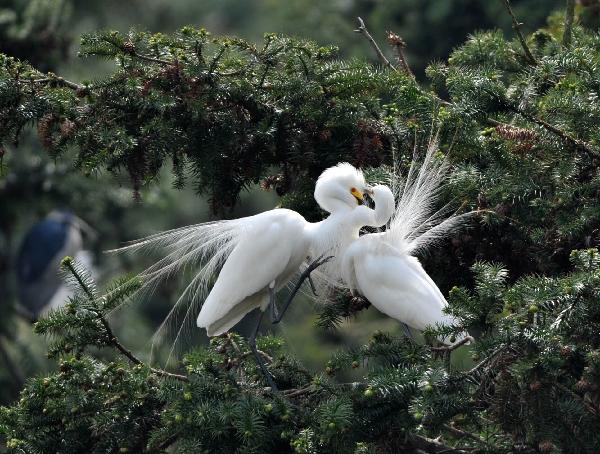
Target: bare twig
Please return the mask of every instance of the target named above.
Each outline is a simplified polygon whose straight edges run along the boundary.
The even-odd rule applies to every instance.
[[[566,11],[564,27],[563,40],[563,45],[566,47],[570,47],[572,38],[572,31],[574,19],[575,0],[567,0],[566,5]]]
[[[308,385],[308,386],[302,388],[294,389],[287,390],[283,393],[285,397],[289,398],[291,397],[295,397],[306,394],[312,391],[313,389],[312,385]]]
[[[468,376],[473,374],[479,370],[480,368],[484,366],[493,359],[501,352],[506,348],[503,344],[495,350],[489,355],[485,358],[479,363],[469,370],[463,373],[462,376]]]
[[[359,27],[354,31],[361,34],[365,36],[371,45],[374,49],[381,63],[391,69],[396,71],[396,69],[390,62],[383,53],[376,42],[370,34],[365,25],[361,17],[357,17],[359,23]]]
[[[272,357],[265,352],[261,350],[257,349],[256,351],[262,356],[269,362],[272,363],[273,361],[273,357]],[[253,354],[249,351],[244,353],[239,357],[244,358],[245,358]]]
[[[135,52],[130,52],[131,55],[141,60],[153,63],[155,63],[163,65],[169,65],[173,63],[169,61],[156,58],[145,55],[139,54]]]
[[[141,360],[136,357],[133,353],[120,343],[114,334],[107,320],[98,312],[96,312],[100,321],[104,328],[109,339],[109,343],[132,362],[137,365],[146,365]],[[181,381],[188,382],[189,378],[187,376],[173,373],[160,369],[149,367],[150,371],[155,374],[167,378],[172,378]]]
[[[387,31],[387,41],[392,47],[396,53],[398,63],[405,73],[413,78],[414,78],[414,74],[410,68],[407,61],[406,57],[404,54],[404,49],[406,46],[406,42],[397,34],[391,31]]]
[[[510,16],[511,16],[513,29],[514,29],[517,35],[521,45],[530,64],[537,65],[537,62],[530,50],[521,31],[520,27],[523,23],[519,23],[510,5],[510,0],[503,0],[503,1]]]

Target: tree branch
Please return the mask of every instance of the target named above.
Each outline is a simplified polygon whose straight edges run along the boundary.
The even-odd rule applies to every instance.
[[[133,353],[120,343],[112,330],[109,323],[102,313],[100,309],[96,308],[95,305],[90,309],[95,313],[103,327],[108,338],[108,343],[114,347],[123,355],[129,359],[133,363],[137,365],[144,365],[146,364],[136,357]],[[95,298],[88,287],[76,271],[73,265],[73,259],[70,257],[65,257],[62,262],[62,265],[66,267],[76,279],[82,289],[93,304],[95,300]],[[161,369],[158,369],[148,366],[151,372],[157,375],[164,377],[176,379],[181,381],[188,382],[189,378],[183,375],[168,372]]]
[[[88,88],[83,85],[72,82],[63,78],[59,76],[51,76],[46,78],[38,79],[33,80],[33,83],[46,84],[50,84],[54,83],[60,85],[70,88],[74,90],[84,90]]]
[[[465,454],[470,453],[477,448],[453,448],[442,443],[436,440],[413,434],[408,436],[408,442],[413,448],[420,449],[428,453],[445,454]]]
[[[520,29],[521,23],[519,23],[510,5],[510,0],[503,0],[503,1],[510,16],[511,16],[513,29],[514,29],[517,35],[521,45],[530,64],[537,65],[537,62],[530,50]]]
[[[357,33],[364,35],[374,49],[381,63],[391,69],[397,71],[397,70],[390,62],[383,53],[376,42],[370,34],[365,25],[361,17],[357,17],[358,21],[359,21],[359,25],[358,29],[354,30]]]
[[[575,147],[576,149],[584,152],[594,159],[600,159],[600,151],[597,150],[588,143],[572,136],[559,128],[552,125],[546,121],[524,111],[515,106],[508,104],[508,108],[512,111],[522,116],[532,122],[555,134],[571,145]]]

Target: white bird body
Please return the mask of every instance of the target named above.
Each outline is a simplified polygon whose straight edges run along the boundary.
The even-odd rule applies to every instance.
[[[203,305],[197,320],[198,327],[206,328],[208,336],[219,335],[228,330],[242,319],[245,314],[259,307],[264,311],[269,303],[269,286],[277,291],[291,279],[306,259],[311,244],[308,232],[309,223],[297,212],[286,209],[275,209],[247,218],[241,236],[222,268],[218,278]]]
[[[356,241],[347,249],[342,265],[344,280],[368,300],[377,310],[418,330],[423,330],[428,326],[439,324],[456,324],[455,320],[443,312],[447,302],[440,290],[425,271],[418,259],[405,253],[386,242],[383,234],[367,234]]]
[[[308,260],[324,256],[335,256],[320,269],[320,277],[326,276],[326,282],[339,282],[341,278],[339,262],[348,245],[358,238],[360,229],[364,226],[380,227],[388,221],[394,211],[393,194],[384,186],[372,188],[375,210],[361,204],[364,191],[370,191],[361,172],[349,164],[343,163],[323,171],[317,182],[314,195],[317,202],[330,215],[322,221],[310,224],[299,213],[285,209],[275,209],[245,218],[200,224],[164,232],[134,242],[114,252],[133,251],[144,249],[164,249],[168,253],[165,257],[140,274],[147,288],[189,266],[200,266],[157,333],[159,340],[169,320],[173,319],[180,327],[175,338],[174,347],[184,326],[202,299],[207,294],[197,319],[197,327],[206,328],[208,336],[218,335],[227,331],[255,308],[266,309],[269,302],[271,290],[276,291],[286,285]],[[177,320],[179,308],[181,303],[189,303],[181,324]],[[209,294],[208,290],[217,271],[218,276]]]
[[[443,182],[447,175],[448,165],[445,159],[438,159],[434,156],[437,148],[437,140],[432,140],[429,145],[426,155],[422,163],[413,161],[389,226],[385,232],[363,235],[349,246],[342,260],[341,269],[343,284],[353,292],[357,291],[369,300],[374,307],[389,316],[415,329],[422,330],[428,326],[443,325],[458,325],[458,320],[443,312],[448,303],[435,283],[424,270],[419,261],[413,254],[431,247],[438,240],[445,237],[473,213],[447,215],[447,206],[436,212],[435,208]]]
[[[209,337],[222,334],[239,322],[244,315],[256,308],[266,309],[269,302],[269,287],[277,291],[288,283],[308,257],[331,255],[333,259],[322,266],[321,273],[327,277],[327,281],[334,282],[339,280],[340,259],[349,245],[359,237],[359,231],[364,225],[381,226],[389,219],[393,210],[393,193],[384,187],[382,198],[376,186],[374,197],[377,204],[374,210],[363,205],[355,206],[341,206],[323,221],[309,224],[298,212],[285,209],[275,209],[247,218],[243,224],[244,230],[222,268],[218,278],[203,305],[197,320],[197,327],[206,328]]]

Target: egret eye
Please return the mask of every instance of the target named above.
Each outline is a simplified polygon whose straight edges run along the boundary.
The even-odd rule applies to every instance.
[[[355,187],[352,187],[350,190],[351,193],[355,193],[357,191]]]

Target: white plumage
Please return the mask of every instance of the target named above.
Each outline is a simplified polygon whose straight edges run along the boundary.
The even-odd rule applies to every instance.
[[[292,278],[305,260],[310,246],[310,238],[306,231],[307,223],[303,217],[294,211],[283,209],[275,209],[246,219],[242,233],[220,272],[219,277],[205,301],[197,319],[197,327],[206,328],[208,336],[215,336],[227,331],[243,318],[245,314],[258,307],[264,311],[269,301],[269,285],[277,291]]]
[[[353,291],[357,291],[369,300],[376,309],[412,328],[420,330],[432,325],[457,325],[457,320],[443,312],[448,302],[413,254],[427,250],[438,240],[446,236],[474,213],[460,215],[450,214],[447,206],[435,212],[438,197],[449,168],[445,159],[434,157],[437,141],[430,142],[425,158],[419,167],[415,160],[411,166],[389,227],[385,232],[363,235],[349,246],[344,255],[342,263],[342,274],[345,285]]]
[[[200,303],[204,302],[197,319],[197,326],[205,328],[210,337],[227,331],[255,308],[266,309],[269,303],[270,291],[276,291],[287,284],[294,275],[312,260],[322,256],[335,256],[319,271],[330,281],[340,281],[340,263],[338,259],[358,236],[361,226],[379,227],[387,222],[394,210],[393,195],[386,187],[368,188],[362,173],[349,164],[343,163],[328,169],[319,177],[315,189],[315,198],[319,205],[330,214],[325,220],[310,224],[298,213],[285,209],[275,209],[253,216],[234,220],[205,223],[164,232],[134,242],[115,252],[158,249],[165,252],[165,257],[140,274],[147,288],[152,288],[162,280],[179,273],[191,266],[194,270],[194,276],[159,329],[158,338],[162,336],[170,321],[178,328],[174,345],[185,327],[196,313]],[[360,204],[365,191],[374,192],[375,210]],[[218,279],[213,280],[218,271]]]

